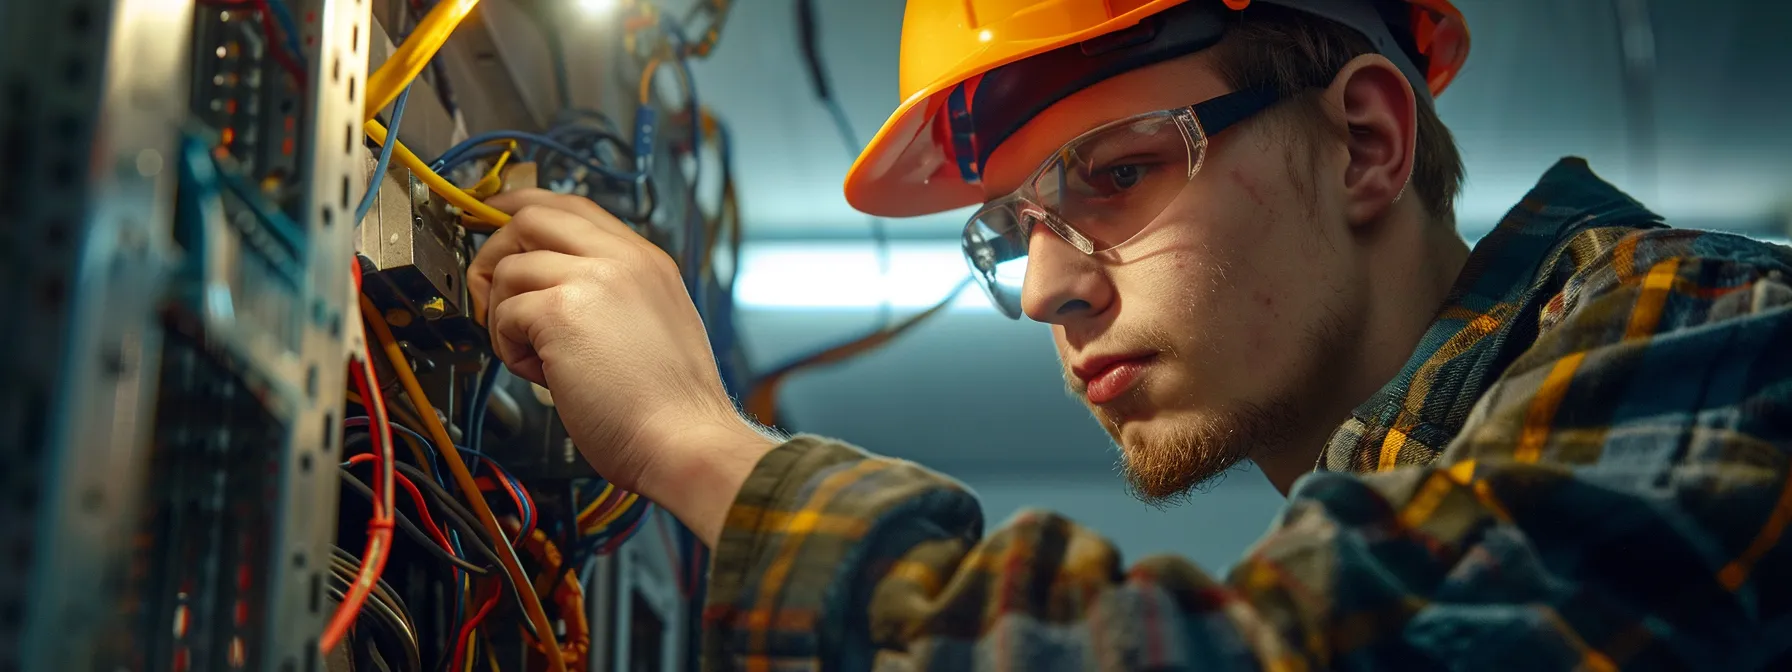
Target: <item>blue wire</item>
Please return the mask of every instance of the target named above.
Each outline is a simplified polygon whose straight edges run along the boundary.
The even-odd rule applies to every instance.
[[[601,165],[549,136],[521,131],[506,130],[488,132],[473,136],[445,151],[432,165],[432,169],[440,171],[448,165],[457,163],[463,154],[475,148],[488,143],[513,140],[531,143],[539,149],[545,149],[576,161],[589,170],[603,176],[620,181],[635,181],[645,176],[638,171],[621,171]]]
[[[495,356],[488,361],[477,382],[474,392],[470,397],[466,416],[467,432],[467,445],[477,454],[482,448],[485,418],[498,376],[502,370],[502,364]]]
[[[356,210],[354,222],[358,224],[366,217],[377,200],[377,194],[387,172],[394,149],[397,143],[398,133],[412,86],[407,84],[404,90],[400,93],[395,102],[385,142],[381,147],[372,180]]]

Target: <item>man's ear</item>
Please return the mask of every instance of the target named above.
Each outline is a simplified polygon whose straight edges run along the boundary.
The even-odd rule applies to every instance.
[[[1325,95],[1334,108],[1341,111],[1348,131],[1349,160],[1344,177],[1346,215],[1351,226],[1359,226],[1379,220],[1407,187],[1413,166],[1416,143],[1416,101],[1409,83],[1397,66],[1379,54],[1365,54],[1352,59],[1337,74]]]

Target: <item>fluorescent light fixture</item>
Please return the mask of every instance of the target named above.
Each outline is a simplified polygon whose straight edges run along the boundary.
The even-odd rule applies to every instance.
[[[590,15],[597,16],[606,15],[615,9],[618,0],[577,0],[577,4],[581,10]]]
[[[876,310],[886,301],[895,309],[910,311],[932,307],[970,273],[957,241],[918,242],[904,241],[890,243],[889,273],[881,273],[875,246],[867,242],[772,242],[747,244],[742,251],[741,268],[735,284],[735,304],[742,309],[821,310]],[[955,311],[994,312],[987,297],[977,287],[967,287],[951,307]],[[1018,281],[1025,273],[1024,258],[999,266],[998,275]],[[1464,237],[1471,248],[1481,237],[1477,232]],[[1788,244],[1784,238],[1755,236],[1770,242]]]
[[[742,251],[742,267],[735,286],[736,305],[744,309],[876,309],[886,301],[895,309],[922,309],[936,304],[970,273],[959,246],[953,242],[891,242],[888,274],[881,273],[875,246],[870,243],[814,243],[784,242],[747,244]],[[993,310],[984,294],[975,287],[967,287],[955,302],[952,309]]]

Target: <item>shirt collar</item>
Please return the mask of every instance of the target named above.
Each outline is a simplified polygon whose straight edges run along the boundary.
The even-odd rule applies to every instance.
[[[1618,225],[1659,225],[1660,218],[1594,174],[1583,159],[1571,157],[1558,161],[1488,235],[1478,241],[1439,313],[1398,375],[1352,413],[1352,417],[1334,432],[1320,459],[1323,471],[1371,472],[1403,464],[1429,464],[1463,428],[1471,409],[1509,364],[1537,338],[1539,309],[1558,292],[1566,278],[1558,252],[1574,235],[1589,229]]]

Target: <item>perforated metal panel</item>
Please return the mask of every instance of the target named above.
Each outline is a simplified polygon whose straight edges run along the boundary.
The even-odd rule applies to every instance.
[[[334,466],[340,447],[338,438],[349,336],[361,332],[351,284],[353,210],[366,184],[359,153],[362,149],[361,113],[365,86],[370,14],[369,0],[309,0],[291,3],[300,20],[310,77],[309,145],[299,165],[307,177],[301,220],[312,233],[307,278],[310,321],[302,329],[299,363],[304,393],[281,460],[268,610],[268,656],[260,668],[282,672],[314,672],[322,668],[316,640],[325,619],[324,576],[335,535],[338,480]]]

